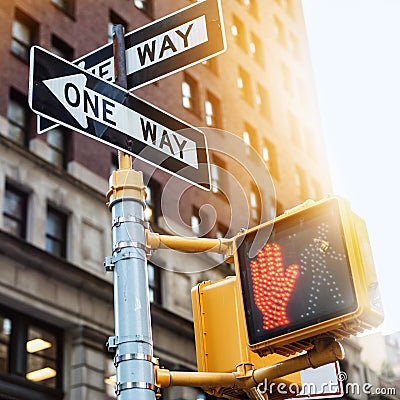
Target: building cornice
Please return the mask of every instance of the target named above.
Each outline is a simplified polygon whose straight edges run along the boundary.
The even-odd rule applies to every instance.
[[[2,135],[0,135],[0,145],[16,153],[23,158],[30,161],[37,166],[41,167],[46,175],[49,175],[59,179],[66,183],[67,183],[84,192],[102,202],[106,203],[105,193],[96,190],[92,187],[86,184],[82,181],[77,179],[70,174],[65,170],[57,167],[43,159],[37,155],[25,148],[15,143]]]

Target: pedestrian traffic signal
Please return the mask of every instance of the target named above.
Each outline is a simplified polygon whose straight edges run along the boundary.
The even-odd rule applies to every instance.
[[[260,368],[277,364],[285,360],[287,358],[273,353],[267,357],[261,357],[248,349],[245,333],[243,310],[240,306],[240,291],[236,277],[229,277],[220,281],[214,282],[209,281],[200,283],[192,289],[192,300],[196,346],[197,363],[199,372],[211,372],[216,373],[237,372],[238,368]],[[277,390],[278,384],[283,388],[301,388],[302,383],[300,373],[296,372],[274,380],[274,384],[269,387],[268,398],[275,400],[282,400],[289,397],[293,397],[296,393],[289,390]],[[213,387],[203,387],[207,393],[217,397],[221,397],[242,399],[246,397],[242,389],[238,387],[221,387],[217,385]]]
[[[240,281],[249,348],[261,354],[277,352],[286,355],[310,348],[313,337],[323,334],[329,334],[339,339],[378,325],[383,321],[383,315],[369,240],[364,221],[352,212],[347,202],[337,197],[333,197],[316,203],[312,202],[283,215],[270,222],[251,229],[236,237],[235,263]]]

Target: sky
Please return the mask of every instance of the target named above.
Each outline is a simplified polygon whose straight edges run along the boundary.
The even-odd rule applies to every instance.
[[[400,141],[400,0],[302,0],[321,118],[334,189],[334,193],[346,198],[350,201],[353,210],[366,221],[372,247],[385,313],[385,320],[379,329],[385,334],[400,330],[400,203]]]

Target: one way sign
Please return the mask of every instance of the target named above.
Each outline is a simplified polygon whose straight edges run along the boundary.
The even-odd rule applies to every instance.
[[[205,136],[202,132],[146,102],[132,95],[127,91],[92,74],[54,55],[35,45],[31,51],[29,104],[33,111],[53,121],[136,156],[203,189],[209,190],[210,186],[208,156]]]
[[[224,31],[220,0],[202,0],[190,5],[174,13],[153,22],[125,35],[127,80],[128,89],[135,89],[217,55],[226,50],[226,40]],[[114,81],[114,71],[113,44],[109,43],[74,61],[75,64],[108,81]],[[38,118],[38,133],[42,133],[56,126],[48,121]]]

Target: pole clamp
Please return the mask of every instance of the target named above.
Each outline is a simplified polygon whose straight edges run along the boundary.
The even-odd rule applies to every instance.
[[[143,250],[147,253],[146,254],[149,252],[149,248],[144,244],[139,242],[133,241],[119,241],[121,242],[116,242],[113,248],[113,253],[116,252],[118,252],[125,248],[130,247],[131,247]]]
[[[115,268],[115,264],[120,261],[134,258],[138,258],[138,254],[134,252],[121,252],[121,248],[120,250],[114,250],[118,253],[114,256],[109,256],[105,257],[103,264],[106,272],[113,272]],[[144,248],[144,246],[140,247],[144,250],[146,250],[146,254],[147,258],[152,255],[148,247]]]
[[[112,222],[112,227],[117,227],[121,225],[123,223],[130,222],[137,223],[141,225],[146,229],[149,229],[150,226],[148,221],[143,220],[134,216],[122,216],[118,217],[115,217]]]
[[[122,361],[139,360],[148,361],[155,365],[158,365],[158,359],[148,354],[142,353],[128,353],[117,356],[114,357],[114,363],[115,367],[117,367],[119,363],[124,362]]]
[[[151,345],[152,347],[152,338],[147,336],[141,335],[134,335],[130,336],[124,336],[120,337],[116,336],[110,336],[108,339],[106,344],[109,352],[113,352],[119,345],[123,343],[134,342],[143,342]]]
[[[118,344],[118,337],[116,336],[110,336],[107,341],[106,345],[109,352],[112,352],[117,348]]]
[[[104,261],[103,264],[106,272],[110,272],[113,271],[115,266],[114,262],[114,258],[111,256],[106,256]]]
[[[146,389],[151,390],[155,392],[157,391],[157,387],[154,384],[146,382],[123,382],[125,383],[120,383],[116,385],[116,389],[115,392],[117,396],[119,396],[120,392],[124,390],[131,389]]]

